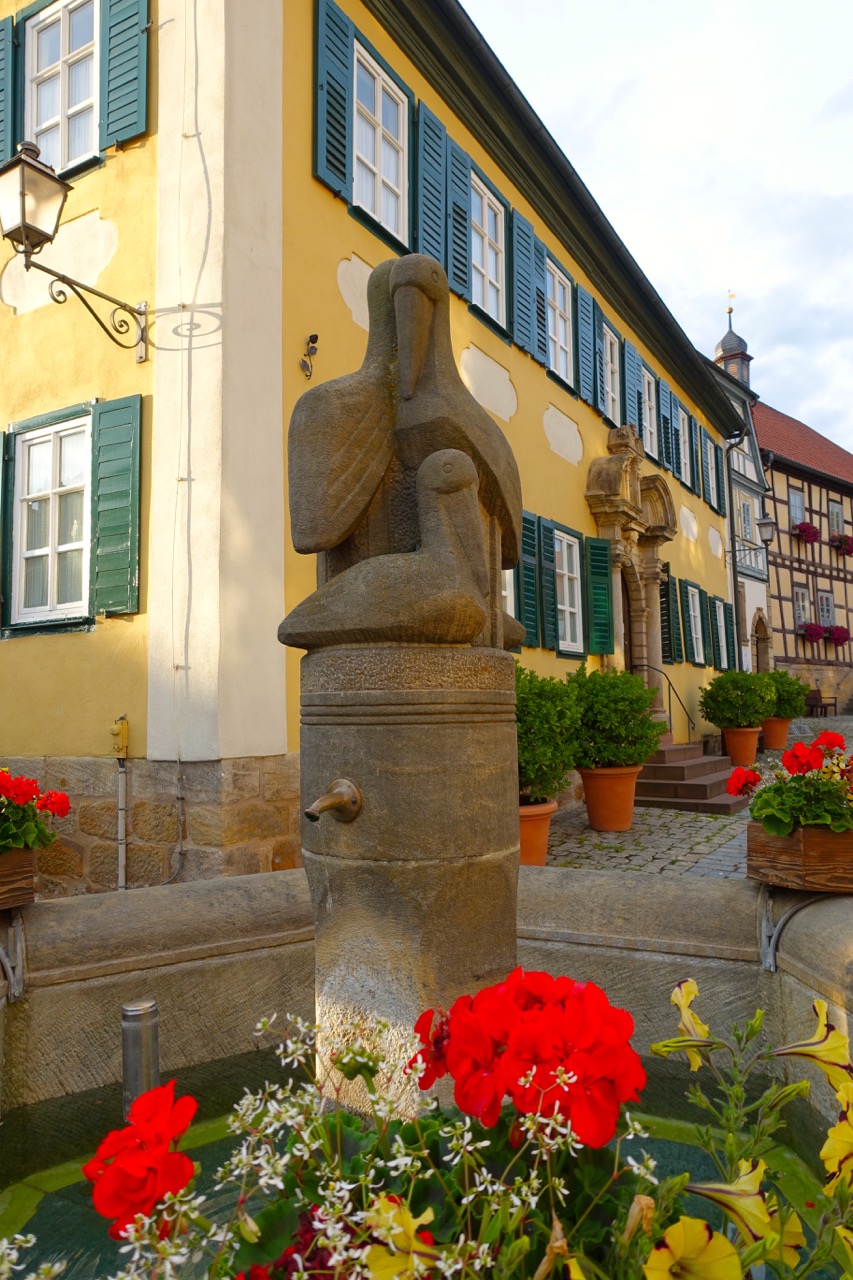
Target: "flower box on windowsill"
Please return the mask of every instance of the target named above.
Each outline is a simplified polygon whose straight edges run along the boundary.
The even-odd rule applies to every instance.
[[[853,555],[853,536],[842,533],[834,533],[830,535],[829,542],[830,546],[843,556],[849,556]]]
[[[826,638],[826,630],[822,625],[814,623],[806,623],[798,626],[797,633],[806,641],[812,644],[816,644]]]
[[[31,849],[8,849],[0,851],[0,910],[7,910],[17,908],[33,902],[35,895],[34,890],[35,852]]]
[[[810,545],[820,541],[820,530],[814,525],[807,521],[800,521],[792,526],[792,533],[799,538],[801,542]]]
[[[835,832],[824,826],[798,827],[789,836],[775,836],[767,833],[759,822],[749,822],[747,829],[747,877],[781,887],[812,892],[853,893],[853,859],[851,855],[851,831]]]

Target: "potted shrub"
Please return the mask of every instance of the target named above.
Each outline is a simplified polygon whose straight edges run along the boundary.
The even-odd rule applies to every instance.
[[[627,671],[587,672],[584,663],[574,674],[567,677],[567,685],[576,691],[580,724],[574,752],[574,764],[582,779],[590,826],[594,831],[628,831],[632,824],[636,779],[644,763],[658,749],[660,736],[667,731],[666,723],[653,719],[650,708],[654,700],[654,690],[647,688],[641,678]]]
[[[567,776],[573,765],[574,743],[578,728],[577,698],[575,688],[553,677],[544,677],[516,662],[516,706],[521,862],[527,865],[545,865],[551,817],[557,808],[556,796],[567,785]]]
[[[766,781],[757,770],[741,768],[735,769],[726,787],[731,795],[751,795],[750,813],[753,820],[748,826],[747,875],[751,878],[790,889],[824,892],[853,892],[853,861],[850,854],[853,843],[853,788],[851,784],[853,754],[846,754],[845,738],[831,731],[823,731],[809,746],[799,741],[783,754],[780,768]]]
[[[726,751],[735,765],[746,766],[755,762],[758,740],[764,719],[772,714],[777,698],[768,674],[728,671],[717,676],[700,694],[699,705],[704,718],[723,731]]]
[[[772,713],[763,720],[764,749],[784,750],[787,745],[787,738],[791,720],[805,714],[806,702],[807,682],[792,676],[786,671],[780,669],[767,673],[775,692],[775,704]]]
[[[45,825],[45,815],[65,816],[70,809],[68,798],[63,792],[51,791],[41,793],[38,782],[23,776],[13,777],[7,769],[0,768],[0,910],[20,907],[34,901],[35,850],[49,845],[56,837]]]

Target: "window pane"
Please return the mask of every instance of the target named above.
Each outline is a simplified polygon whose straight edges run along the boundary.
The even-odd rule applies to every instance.
[[[61,546],[82,541],[83,531],[83,491],[60,495],[59,500],[58,545]]]
[[[484,265],[484,243],[482,235],[476,231],[472,233],[472,260],[474,264],[482,269]]]
[[[357,100],[363,104],[369,110],[372,115],[376,115],[375,84],[375,78],[363,64],[359,62],[357,66],[356,80],[357,88]]]
[[[471,194],[471,212],[473,221],[481,227],[484,225],[483,210],[483,202],[480,193],[472,185]]]
[[[552,272],[548,269],[547,274],[547,293],[548,299],[553,301],[555,296],[555,278]]]
[[[70,12],[70,27],[69,52],[73,52],[94,40],[94,7],[93,0],[87,0],[87,2]]]
[[[44,607],[48,602],[48,557],[44,556],[27,559],[24,564],[24,608],[30,608]]]
[[[400,184],[399,170],[400,152],[386,140],[382,141],[382,175],[394,186],[399,188]]]
[[[489,290],[489,305],[488,310],[490,315],[496,319],[500,319],[500,295],[498,290],[494,285],[490,285]]]
[[[376,160],[375,151],[375,126],[368,121],[360,112],[357,117],[356,140],[357,153],[374,166]]]
[[[491,239],[498,241],[499,237],[498,222],[497,212],[492,206],[488,206],[488,233]]]
[[[75,602],[82,599],[82,574],[83,556],[82,549],[61,553],[57,557],[57,604],[63,605]]]
[[[60,108],[60,80],[58,75],[50,78],[37,86],[36,95],[36,124],[40,126],[58,116]]]
[[[383,185],[382,192],[382,224],[390,230],[395,232],[399,232],[399,197],[387,187]]]
[[[34,494],[48,491],[51,486],[51,466],[52,450],[51,441],[47,440],[32,446],[28,449],[27,494]]]
[[[74,107],[91,98],[93,91],[92,79],[94,59],[91,55],[71,65],[69,71],[68,106]]]
[[[40,160],[46,165],[54,169],[61,168],[59,145],[59,126],[54,127],[36,135],[36,141],[41,151]]]
[[[484,303],[484,288],[483,277],[475,271],[472,275],[472,301],[477,305],[483,307]]]
[[[497,281],[499,278],[498,259],[498,255],[494,247],[490,243],[488,254],[488,266],[489,274],[491,279]]]
[[[68,156],[69,162],[87,154],[93,150],[92,142],[94,114],[92,108],[90,107],[69,119],[68,146]]]
[[[50,499],[43,499],[26,504],[26,534],[25,545],[27,551],[43,549],[49,545],[50,509]]]
[[[86,441],[83,432],[60,437],[60,454],[59,483],[62,488],[84,483],[85,477]]]
[[[373,213],[374,211],[375,181],[373,173],[359,160],[356,166],[356,202]]]
[[[60,21],[58,20],[41,30],[38,34],[37,41],[37,71],[42,71],[59,61],[60,53]]]
[[[396,139],[400,139],[400,109],[399,104],[383,87],[382,98],[382,122],[384,129]]]

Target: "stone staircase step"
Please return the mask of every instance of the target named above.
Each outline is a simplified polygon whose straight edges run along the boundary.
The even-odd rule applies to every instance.
[[[729,816],[742,810],[748,806],[749,800],[744,797],[736,797],[724,793],[703,799],[684,799],[660,796],[648,797],[636,796],[635,807],[641,807],[718,814],[722,816]]]
[[[701,758],[704,750],[702,744],[698,743],[691,744],[680,744],[664,746],[646,762],[652,765],[674,763]]]
[[[668,797],[680,799],[701,799],[724,794],[731,774],[729,768],[713,773],[707,773],[689,780],[669,779],[646,779],[641,775],[636,784],[636,795],[643,797]]]
[[[685,780],[701,776],[709,772],[718,772],[731,769],[731,761],[728,756],[718,755],[703,756],[677,763],[657,764],[652,763],[645,765],[639,778],[643,780]]]

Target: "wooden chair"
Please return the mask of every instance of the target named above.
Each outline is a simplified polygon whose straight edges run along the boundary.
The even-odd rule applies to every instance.
[[[819,689],[809,689],[806,694],[806,705],[807,713],[810,718],[818,717],[822,717],[826,715],[826,707],[821,693]]]

